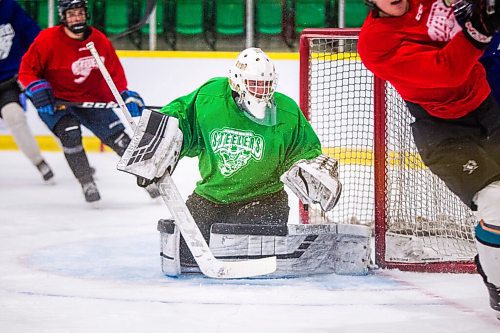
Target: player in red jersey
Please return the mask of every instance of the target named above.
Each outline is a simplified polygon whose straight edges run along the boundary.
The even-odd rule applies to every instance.
[[[500,108],[491,95],[485,72],[479,60],[500,25],[500,10],[498,0],[495,7],[491,7],[488,0],[479,0],[473,5],[462,0],[451,5],[442,0],[366,0],[372,9],[360,32],[358,48],[362,60],[366,67],[379,77],[391,83],[406,102],[410,112],[415,118],[412,128],[414,139],[423,161],[466,204],[477,212],[480,222],[476,229],[476,243],[478,251],[476,263],[490,294],[490,305],[500,315],[500,119]]]
[[[100,195],[93,178],[93,173],[82,145],[81,125],[87,127],[108,146],[121,156],[130,142],[130,138],[124,131],[125,127],[111,108],[103,109],[86,108],[74,106],[84,102],[109,102],[115,100],[99,70],[96,63],[86,46],[89,41],[94,43],[123,98],[132,116],[140,116],[145,105],[140,95],[127,89],[127,82],[123,68],[111,43],[104,34],[93,27],[87,25],[88,17],[87,2],[83,0],[60,0],[58,9],[61,25],[43,30],[35,40],[22,60],[18,79],[26,88],[25,92],[36,108],[41,118],[53,133],[60,139],[66,159],[75,176],[81,184],[86,201],[91,202],[100,200]],[[150,189],[149,194],[154,197],[160,194],[155,189]],[[59,107],[63,102],[67,102],[64,107]]]

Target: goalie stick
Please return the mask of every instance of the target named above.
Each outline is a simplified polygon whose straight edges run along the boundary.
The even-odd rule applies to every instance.
[[[158,185],[161,196],[171,213],[175,221],[202,273],[208,277],[217,278],[240,278],[257,276],[273,273],[276,269],[276,256],[251,260],[237,261],[222,261],[215,258],[213,254],[195,222],[184,201],[181,195],[171,178],[169,173],[166,171],[162,178],[159,180]],[[115,98],[122,112],[135,132],[136,126],[110,75],[100,57],[92,41],[86,45],[89,50],[96,61],[99,69]]]
[[[86,108],[104,109],[113,108],[117,108],[120,106],[116,102],[112,101],[108,102],[72,102],[61,100],[56,100],[55,106],[57,111],[64,110],[69,107]],[[157,110],[162,108],[162,106],[151,106],[147,105],[143,107],[151,110]]]

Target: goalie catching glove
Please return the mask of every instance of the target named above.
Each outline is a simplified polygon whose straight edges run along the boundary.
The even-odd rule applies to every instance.
[[[138,185],[144,187],[161,178],[165,172],[172,173],[177,164],[181,150],[183,141],[183,135],[178,125],[178,119],[156,112],[146,109],[143,112],[131,141],[117,166],[118,170],[130,173],[138,176]]]
[[[338,177],[338,161],[325,155],[321,155],[311,160],[301,160],[297,162],[286,172],[280,177],[281,181],[291,189],[304,204],[319,203],[321,207],[324,211],[330,211],[336,204],[340,196],[342,187]]]

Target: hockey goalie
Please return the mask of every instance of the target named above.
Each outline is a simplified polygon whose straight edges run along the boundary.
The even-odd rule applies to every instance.
[[[341,193],[337,161],[322,154],[319,139],[295,102],[284,94],[275,92],[278,78],[272,61],[261,49],[249,48],[239,54],[227,77],[212,78],[189,94],[176,99],[157,112],[145,110],[130,144],[118,165],[118,169],[139,176],[143,187],[160,180],[165,173],[172,174],[180,158],[198,156],[201,179],[185,203],[216,259],[231,261],[277,256],[277,269],[272,276],[292,276],[325,273],[354,274],[366,274],[370,250],[369,241],[370,231],[367,227],[350,225],[302,225],[288,219],[289,212],[288,199],[284,184],[306,205],[319,205],[324,212],[333,209]],[[161,256],[163,273],[171,276],[198,271],[197,263],[188,248],[189,235],[181,235],[175,220],[159,220],[158,226],[161,236]]]

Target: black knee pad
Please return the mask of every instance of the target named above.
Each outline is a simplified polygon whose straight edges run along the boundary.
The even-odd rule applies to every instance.
[[[80,124],[76,118],[69,116],[65,116],[57,123],[53,131],[60,140],[62,145],[66,152],[66,148],[79,148],[83,149],[82,144],[82,134]]]
[[[105,144],[115,151],[119,156],[123,155],[131,140],[129,136],[124,132],[123,131],[114,134],[104,140],[104,144]]]

